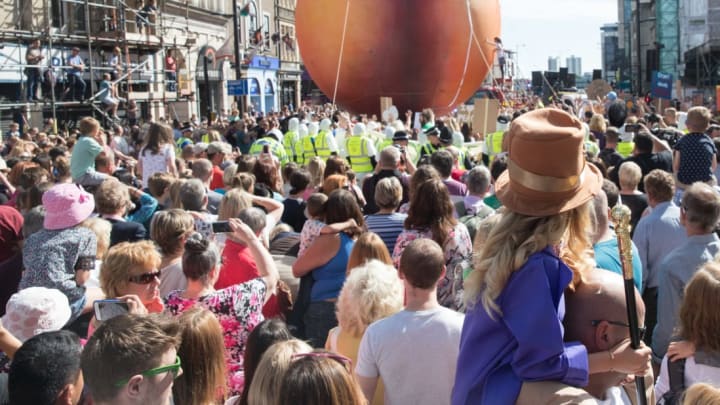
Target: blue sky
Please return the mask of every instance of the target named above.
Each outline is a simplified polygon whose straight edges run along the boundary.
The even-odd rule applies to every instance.
[[[561,66],[565,66],[565,58],[572,55],[582,57],[582,71],[587,72],[601,68],[600,28],[603,24],[617,22],[617,0],[501,0],[502,30],[502,39],[506,49],[519,50],[519,66],[523,77],[530,77],[530,72],[537,70],[547,70],[547,60],[549,56],[560,56]]]

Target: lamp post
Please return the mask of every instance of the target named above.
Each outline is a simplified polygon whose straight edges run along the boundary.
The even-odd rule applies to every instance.
[[[212,58],[208,55],[206,51],[203,57],[203,68],[205,88],[205,95],[207,106],[207,117],[208,125],[210,124],[212,119],[213,103],[209,81],[208,66],[209,59]]]

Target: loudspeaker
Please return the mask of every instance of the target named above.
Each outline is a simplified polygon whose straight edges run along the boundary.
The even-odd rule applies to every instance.
[[[652,76],[654,71],[658,71],[659,54],[656,49],[648,49],[646,52],[646,81],[652,81]]]
[[[532,74],[532,87],[540,87],[543,85],[542,72],[538,71],[533,71]]]
[[[568,74],[568,68],[566,67],[559,69],[559,80],[562,82],[567,82]]]
[[[592,80],[601,80],[602,78],[602,70],[598,69],[594,69],[593,72]]]

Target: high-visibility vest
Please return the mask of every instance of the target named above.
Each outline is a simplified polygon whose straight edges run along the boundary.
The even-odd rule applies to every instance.
[[[303,152],[302,157],[303,155],[303,164],[308,164],[313,157],[318,156],[315,150],[315,144],[316,136],[306,135],[302,140]]]
[[[427,142],[421,149],[421,156],[424,155],[431,155],[438,150],[439,150],[439,148],[435,148],[430,142]]]
[[[353,136],[346,139],[346,149],[351,167],[356,173],[368,173],[373,171],[372,163],[368,154],[367,146],[368,138],[364,136]]]
[[[323,159],[323,160],[327,160],[331,155],[331,151],[329,148],[327,136],[334,136],[329,132],[325,131],[321,131],[315,138],[315,148],[317,155]]]
[[[409,140],[407,153],[409,158],[412,160],[413,164],[417,164],[422,153],[422,147],[417,141],[413,140]]]
[[[629,157],[632,153],[634,149],[634,142],[619,142],[617,145],[616,151],[624,158]]]
[[[300,155],[297,150],[298,136],[297,132],[292,131],[288,131],[284,136],[283,141],[283,145],[288,159],[292,161],[297,163],[300,158]]]
[[[274,139],[269,137],[265,137],[257,140],[251,145],[250,149],[249,154],[254,155],[258,155],[262,153],[265,145],[269,145],[269,149],[270,153],[278,159],[282,165],[288,164],[288,158],[284,148],[278,141]]]
[[[488,134],[486,138],[486,143],[487,153],[491,158],[498,154],[502,152],[502,146],[504,134],[504,131],[496,131],[496,132]]]
[[[189,138],[187,138],[183,136],[179,137],[175,143],[176,143],[176,153],[177,157],[182,155],[182,151],[184,147],[185,146],[189,144],[192,145],[193,141]]]
[[[393,140],[385,138],[376,143],[376,149],[379,151],[381,151],[385,148],[394,144]]]
[[[210,142],[210,137],[209,133],[206,133],[201,136],[201,142],[209,144],[211,141]]]

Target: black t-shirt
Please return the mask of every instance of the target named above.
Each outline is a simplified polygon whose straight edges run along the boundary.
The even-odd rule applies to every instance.
[[[655,169],[659,169],[672,174],[672,155],[670,151],[663,151],[658,153],[646,153],[628,157],[621,164],[628,161],[634,162],[641,168],[642,178],[638,186],[639,190],[644,192],[644,187],[642,179],[651,171]],[[619,187],[619,165],[609,175],[611,181],[612,181]]]

